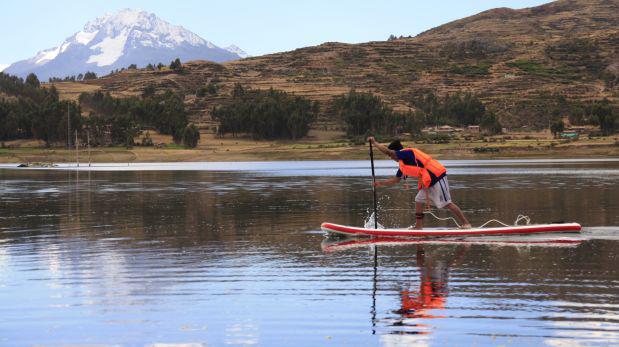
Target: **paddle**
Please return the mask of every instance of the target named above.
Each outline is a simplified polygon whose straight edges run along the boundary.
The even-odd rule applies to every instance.
[[[373,152],[372,143],[370,140],[369,145],[369,151],[371,163],[372,181],[373,197],[374,219],[375,229],[378,229],[377,216],[377,202],[376,191],[375,182],[376,184],[375,173],[373,156]]]
[[[376,331],[376,305],[377,283],[378,255],[378,250],[376,245],[374,245],[373,250],[374,263],[373,270],[374,270],[373,277],[372,304],[371,311],[372,331],[372,335],[375,335]],[[373,153],[372,143],[370,140],[369,145],[369,151],[371,163],[372,181],[373,199],[374,217],[374,221],[375,229],[378,229],[377,216],[377,206],[376,187],[375,170],[374,166]]]

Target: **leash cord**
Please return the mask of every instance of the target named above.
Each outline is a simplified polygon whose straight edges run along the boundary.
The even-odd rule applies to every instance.
[[[442,218],[438,216],[431,211],[425,211],[424,213],[428,214],[432,216],[436,219],[442,221],[450,220],[454,222],[455,225],[459,228],[461,227],[455,218],[451,217]],[[526,224],[524,225],[529,225],[530,223],[530,217],[529,217],[525,215],[519,214],[516,219],[513,225],[513,226],[517,226],[519,222],[523,221],[524,220]],[[512,226],[496,219],[492,219],[487,221],[478,227],[478,228],[482,228],[489,224],[494,222],[502,225],[506,227]]]

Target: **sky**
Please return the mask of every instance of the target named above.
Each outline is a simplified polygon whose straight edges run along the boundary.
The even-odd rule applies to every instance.
[[[58,46],[68,37],[81,30],[86,23],[106,13],[112,13],[124,8],[140,9],[153,13],[174,25],[180,25],[219,46],[235,44],[253,56],[290,50],[331,41],[350,43],[384,40],[391,34],[398,36],[414,35],[450,21],[472,15],[485,10],[498,7],[522,8],[536,6],[550,1],[546,0],[378,0],[371,1],[353,0],[232,0],[223,1],[201,0],[101,0],[23,0],[0,2],[0,66],[32,57],[39,51]]]

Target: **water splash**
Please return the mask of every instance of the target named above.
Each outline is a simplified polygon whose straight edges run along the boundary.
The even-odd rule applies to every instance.
[[[369,217],[366,218],[364,224],[364,228],[369,229],[374,229],[375,227],[374,216],[374,212],[372,212]],[[385,229],[383,225],[379,223],[377,223],[377,229]]]

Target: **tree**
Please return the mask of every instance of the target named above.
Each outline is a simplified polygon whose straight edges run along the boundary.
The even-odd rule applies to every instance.
[[[182,64],[179,58],[176,58],[175,60],[171,62],[169,68],[174,71],[178,72],[182,71]]]
[[[213,83],[209,83],[206,87],[206,90],[209,94],[213,95],[217,94],[218,89],[217,85]]]
[[[391,34],[388,39],[388,41],[392,41],[397,39],[397,37],[395,35]]]
[[[129,114],[120,114],[114,116],[111,120],[111,128],[110,130],[113,144],[122,144],[129,148],[134,145],[134,138],[138,133],[138,127],[133,117]]]
[[[564,131],[564,124],[562,120],[559,120],[550,125],[550,130],[554,137],[557,138],[560,133]]]
[[[218,134],[222,136],[229,132],[235,136],[239,133],[247,133],[256,139],[274,139],[279,138],[296,139],[306,135],[319,110],[318,103],[312,103],[309,99],[273,89],[267,91],[245,88],[238,84],[233,87],[231,104],[214,108],[212,114],[214,119],[219,120]]]
[[[142,97],[145,98],[153,97],[156,93],[156,90],[154,86],[155,85],[149,84],[144,89],[142,93]]]
[[[428,91],[420,96],[414,97],[411,101],[412,105],[422,110],[429,124],[437,125],[446,123],[456,125],[468,125],[479,124],[486,111],[484,105],[478,97],[470,93],[461,94],[459,93],[445,95],[443,98],[438,98],[432,91]]]
[[[184,129],[182,137],[182,142],[185,147],[194,148],[196,147],[198,143],[200,138],[200,134],[198,128],[192,123],[191,123]]]
[[[151,63],[150,63],[146,66],[146,70],[149,71],[153,71],[155,70],[155,66]]]
[[[160,62],[159,62],[156,67],[158,71],[161,71],[163,69],[164,65]]]
[[[83,79],[84,81],[88,80],[97,79],[97,74],[89,71],[84,74]]]
[[[591,116],[593,122],[599,125],[601,133],[606,136],[613,134],[615,132],[616,124],[616,119],[612,106],[607,98],[601,100],[595,101],[589,106],[587,111]]]
[[[485,113],[481,120],[480,125],[481,130],[486,134],[491,135],[500,134],[502,131],[502,126],[499,121],[495,114],[489,112]]]
[[[371,93],[359,93],[352,90],[347,94],[339,97],[334,101],[334,108],[341,119],[345,122],[348,136],[358,136],[366,134],[368,131],[374,134],[387,134],[392,135],[398,132],[405,130],[408,123],[406,115],[394,111],[383,102],[381,98]]]
[[[38,78],[34,73],[30,73],[27,77],[25,83],[30,86],[34,88],[39,88],[40,86],[40,82]]]
[[[130,70],[135,70],[137,69],[137,65],[135,64],[130,64],[127,69]]]
[[[32,138],[39,139],[45,142],[47,146],[67,143],[67,109],[70,113],[72,129],[80,130],[83,119],[78,105],[73,102],[59,101],[57,89],[53,85],[48,88],[41,88],[36,75],[29,75],[26,80],[0,73],[0,94],[12,98],[0,98],[0,140],[10,140],[24,138]]]
[[[86,106],[97,115],[103,117],[103,125],[109,125],[110,141],[114,144],[121,144],[132,145],[128,139],[129,135],[135,136],[132,130],[147,127],[153,127],[163,134],[172,135],[175,141],[179,143],[182,139],[182,132],[187,124],[187,114],[181,97],[169,91],[160,95],[154,94],[154,87],[148,85],[143,92],[142,98],[135,97],[115,98],[108,93],[97,92],[93,93],[83,93],[79,96],[79,100],[82,105]]]
[[[145,135],[142,139],[141,145],[144,146],[153,146],[153,141],[151,137],[150,138],[150,133],[148,130]]]

